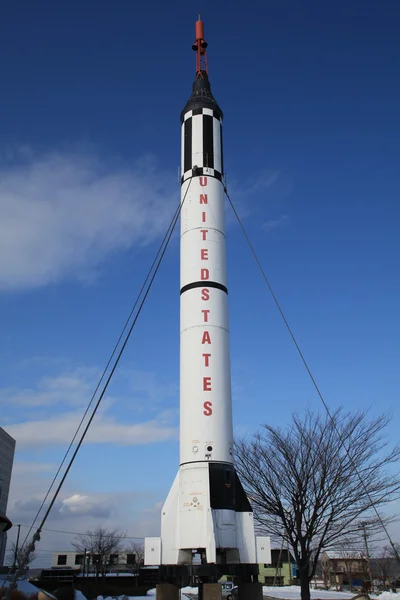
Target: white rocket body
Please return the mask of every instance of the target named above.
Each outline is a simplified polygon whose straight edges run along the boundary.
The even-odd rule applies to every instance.
[[[145,565],[191,565],[194,553],[199,552],[206,563],[249,564],[270,562],[269,538],[255,538],[252,509],[234,469],[228,308],[222,141],[222,113],[211,94],[208,78],[205,73],[203,81],[195,81],[193,94],[182,114],[181,259],[180,364],[180,468],[162,510],[161,538],[147,538],[145,545]]]
[[[181,351],[180,366],[180,465],[208,461],[233,464],[233,441],[228,306],[224,206],[224,189],[222,181],[214,176],[215,171],[221,173],[221,129],[220,120],[212,116],[212,110],[205,108],[206,114],[192,115],[192,111],[186,113],[182,128],[192,132],[192,164],[202,171],[202,175],[192,177],[192,170],[184,172],[181,196],[183,203],[181,211],[181,322],[180,347]],[[203,120],[206,116],[210,120],[215,143],[214,168],[203,167]],[[190,143],[190,135],[183,138],[183,146]],[[189,119],[193,124],[188,127]]]

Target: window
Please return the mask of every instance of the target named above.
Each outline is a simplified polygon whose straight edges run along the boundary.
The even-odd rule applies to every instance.
[[[83,565],[84,563],[84,555],[75,555],[75,565]]]
[[[126,564],[129,565],[134,565],[136,562],[136,555],[132,553],[133,554],[127,554],[126,557]]]
[[[119,555],[117,554],[111,554],[109,557],[109,564],[114,565],[118,564]]]
[[[267,576],[265,576],[265,581],[263,582],[267,585],[276,585],[281,586],[284,584],[283,577]]]
[[[67,563],[67,555],[58,555],[57,561],[57,565],[66,565]]]

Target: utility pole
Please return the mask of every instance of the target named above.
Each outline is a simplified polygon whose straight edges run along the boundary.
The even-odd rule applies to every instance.
[[[291,555],[289,545],[289,543],[288,542],[287,549],[288,562],[289,574],[289,580],[288,585],[292,585],[292,580],[294,579],[293,568],[291,559]]]
[[[284,538],[282,538],[282,543],[279,554],[278,559],[276,566],[275,574],[273,582],[273,586],[277,585],[276,584],[276,583],[278,576],[280,580],[282,579],[281,575],[282,565],[282,555],[284,543]]]
[[[14,560],[14,566],[17,566],[17,564],[19,545],[20,531],[21,525],[19,524],[17,525],[18,529],[15,547]]]
[[[371,567],[370,560],[368,544],[367,532],[366,527],[366,522],[361,522],[361,527],[363,531],[363,535],[365,548],[367,564],[370,581],[370,592],[374,591],[373,590],[373,583]]]

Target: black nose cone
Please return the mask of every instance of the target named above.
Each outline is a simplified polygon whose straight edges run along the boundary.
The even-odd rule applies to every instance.
[[[196,78],[192,87],[192,93],[185,106],[181,114],[181,123],[184,119],[184,114],[190,110],[205,108],[211,108],[222,120],[223,114],[214,97],[211,92],[211,88],[207,73],[205,71],[201,71],[201,77]]]

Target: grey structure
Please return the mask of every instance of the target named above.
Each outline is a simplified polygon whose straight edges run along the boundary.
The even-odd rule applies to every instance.
[[[0,427],[0,515],[6,515],[7,505],[10,487],[15,448],[15,441],[4,429]],[[0,532],[0,566],[3,566],[7,537],[6,533]]]

